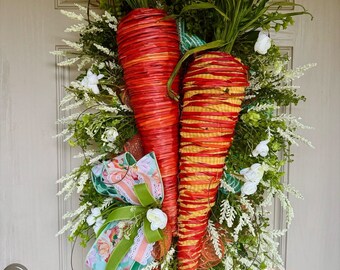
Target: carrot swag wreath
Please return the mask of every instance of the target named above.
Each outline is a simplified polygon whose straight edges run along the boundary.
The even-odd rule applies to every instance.
[[[257,269],[283,268],[283,263],[278,253],[276,238],[284,234],[285,230],[272,230],[269,226],[269,214],[263,210],[276,195],[286,212],[287,227],[294,216],[286,192],[300,196],[294,188],[281,182],[282,166],[291,161],[290,144],[311,143],[295,132],[300,128],[307,128],[295,116],[279,112],[286,106],[295,105],[306,98],[297,94],[291,80],[301,76],[312,64],[292,70],[288,69],[289,56],[282,55],[269,36],[269,30],[273,28],[278,31],[293,23],[292,16],[310,14],[299,4],[264,0],[252,1],[234,1],[194,2],[187,0],[164,3],[160,1],[141,1],[102,0],[85,7],[76,4],[80,12],[61,12],[77,22],[65,31],[79,33],[79,41],[64,41],[71,49],[55,52],[60,67],[74,65],[79,69],[79,76],[65,88],[66,92],[61,102],[58,137],[81,150],[75,157],[81,160],[80,165],[58,180],[59,194],[66,199],[78,192],[80,201],[79,208],[64,214],[65,223],[57,235],[69,232],[69,240],[73,242],[80,237],[82,246],[92,245],[85,262],[93,270],[116,269]],[[301,11],[280,12],[283,7],[301,8]],[[97,4],[103,11],[100,16],[90,8]]]

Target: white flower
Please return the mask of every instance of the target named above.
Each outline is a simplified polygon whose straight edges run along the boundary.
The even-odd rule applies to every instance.
[[[86,75],[81,82],[81,85],[87,88],[91,89],[94,94],[99,94],[99,90],[98,85],[99,80],[103,78],[105,76],[101,74],[97,75],[91,72],[93,71],[89,70],[88,70]]]
[[[265,166],[265,164],[262,165],[258,163],[254,163],[250,168],[241,169],[240,174],[244,176],[245,182],[242,187],[241,191],[243,195],[251,195],[255,193],[257,189],[257,186],[262,178],[263,178],[264,172],[268,169],[266,164]]]
[[[87,222],[89,226],[91,226],[96,223],[96,218],[97,220],[99,216],[100,218],[101,211],[100,213],[100,208],[98,207],[94,208],[91,209],[91,214],[87,217],[86,222]]]
[[[86,18],[83,17],[83,15],[74,13],[75,12],[72,12],[64,10],[59,11],[64,15],[71,19],[82,21]]]
[[[103,217],[98,217],[100,218],[97,218],[95,225],[93,227],[94,232],[97,234],[100,228],[101,228],[105,221],[101,218]]]
[[[73,57],[75,58],[70,58],[64,61],[58,63],[58,66],[62,67],[65,66],[70,66],[77,62],[80,58],[78,57]]]
[[[121,228],[121,230],[125,228],[127,225],[128,224],[124,221],[119,221],[117,225],[120,230]]]
[[[117,21],[116,17],[112,16],[109,12],[105,11],[104,15],[102,16],[107,18],[108,19],[104,21],[107,23],[108,23],[112,22],[117,25],[118,23],[118,19]]]
[[[119,135],[119,134],[116,128],[113,127],[113,128],[106,129],[106,130],[103,134],[101,138],[104,142],[114,142]]]
[[[255,44],[254,48],[255,52],[259,52],[258,53],[263,55],[267,53],[267,52],[271,46],[271,38],[268,37],[268,35],[261,31],[262,32],[259,32],[258,38]]]
[[[114,54],[112,51],[111,53],[109,49],[98,44],[94,43],[93,45],[99,50],[104,53],[110,56],[114,56]]]
[[[243,175],[247,183],[248,182],[253,182],[257,184],[259,183],[262,178],[264,174],[264,169],[261,164],[257,163],[255,163],[249,168],[242,169],[240,172],[241,175]]]
[[[132,112],[132,109],[128,106],[124,104],[122,105],[120,105],[120,109],[123,109],[121,110]]]
[[[256,157],[259,155],[263,157],[266,157],[268,155],[269,149],[268,145],[267,145],[269,142],[269,140],[263,140],[265,141],[261,141],[252,152],[252,154],[255,158]]]
[[[103,69],[105,67],[105,63],[103,62],[101,62],[98,66],[99,69]]]
[[[264,172],[268,171],[272,169],[269,165],[263,162],[262,164],[262,168]]]
[[[83,47],[83,44],[81,43],[74,42],[63,39],[61,40],[67,45],[73,49],[77,51],[82,51]]]
[[[251,195],[255,193],[257,189],[257,184],[254,182],[247,182],[242,186],[241,191],[243,195]]]
[[[276,61],[273,66],[273,71],[272,69],[273,75],[274,76],[275,76],[279,75],[282,71],[283,67],[284,67],[285,63],[281,61]]]
[[[163,229],[166,227],[167,221],[168,219],[166,214],[161,210],[157,208],[153,209],[149,209],[147,212],[147,217],[148,221],[151,223],[151,230],[155,231],[155,230],[159,229]]]

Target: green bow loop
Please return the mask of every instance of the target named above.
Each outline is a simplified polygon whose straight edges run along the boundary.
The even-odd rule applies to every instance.
[[[157,202],[151,194],[148,187],[145,183],[143,183],[141,184],[135,185],[133,188],[138,199],[142,206],[147,207],[154,207],[158,206],[158,204]]]
[[[144,223],[144,233],[149,243],[157,242],[163,238],[161,230],[151,231],[151,223],[147,220],[146,215],[148,210],[152,208],[157,207],[159,204],[154,198],[149,190],[148,186],[144,183],[133,186],[133,188],[137,197],[141,204],[141,206],[125,206],[114,209],[109,215],[104,224],[101,226],[96,235],[97,237],[101,234],[108,224],[114,221],[125,220],[131,220],[139,217],[143,217]]]
[[[123,202],[126,205],[117,207],[111,210],[106,218],[105,222],[99,229],[96,236],[96,240],[89,252],[87,256],[87,264],[95,270],[105,270],[130,269],[139,270],[154,259],[150,252],[154,243],[163,239],[163,234],[162,229],[166,227],[167,219],[166,214],[162,212],[161,207],[164,195],[164,189],[160,172],[155,154],[151,152],[138,161],[128,152],[116,157],[110,161],[106,161],[93,167],[92,170],[92,181],[97,191]]]

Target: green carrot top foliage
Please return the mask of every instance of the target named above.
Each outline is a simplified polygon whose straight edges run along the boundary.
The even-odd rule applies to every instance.
[[[294,23],[293,17],[299,15],[307,14],[311,15],[302,5],[290,2],[263,0],[206,0],[202,1],[182,0],[178,0],[174,5],[174,12],[180,15],[186,23],[187,30],[191,33],[203,38],[206,42],[219,41],[223,43],[221,50],[230,53],[237,39],[242,38],[246,35],[260,28],[268,30],[273,27],[276,31],[287,28],[287,26]],[[296,11],[281,13],[282,10],[288,7],[297,7],[302,10]]]

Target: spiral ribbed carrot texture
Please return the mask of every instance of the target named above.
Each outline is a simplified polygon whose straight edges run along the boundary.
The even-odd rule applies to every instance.
[[[231,55],[221,52],[210,52],[197,56],[189,67],[184,79],[183,91],[184,93],[180,135],[180,163],[179,206],[178,228],[179,232],[178,249],[179,269],[197,269],[203,245],[203,240],[206,233],[210,211],[214,205],[227,154],[232,142],[234,131],[244,94],[245,88],[248,84],[247,79],[247,68]]]
[[[177,222],[177,207],[178,189],[177,185],[178,165],[178,156],[179,110],[178,103],[170,99],[167,95],[167,82],[180,57],[179,44],[179,39],[175,20],[166,18],[166,14],[163,10],[144,8],[132,10],[118,25],[117,37],[119,58],[122,66],[131,106],[134,112],[138,130],[141,136],[144,153],[155,152],[162,176],[165,192],[165,196],[162,208],[168,217],[168,230],[175,234]],[[179,80],[177,78],[171,88],[178,92]]]

